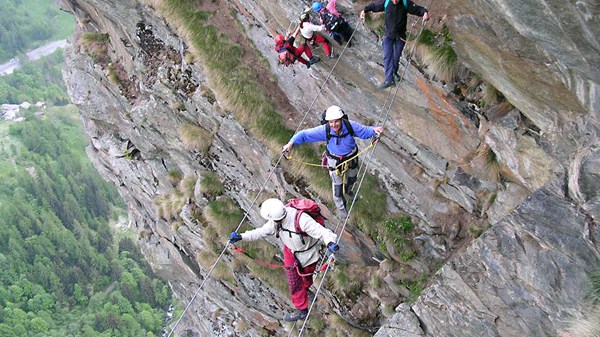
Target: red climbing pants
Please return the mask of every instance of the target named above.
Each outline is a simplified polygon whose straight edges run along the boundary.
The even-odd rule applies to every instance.
[[[312,274],[316,268],[317,264],[316,262],[308,266],[300,268],[301,274],[309,274],[309,276],[299,276],[296,266],[296,260],[292,251],[286,246],[284,246],[283,250],[285,270],[288,283],[291,300],[295,307],[300,310],[307,309],[309,305],[308,294],[308,289],[313,283],[313,279]]]
[[[300,63],[305,64],[309,62],[307,61],[311,59],[312,59],[313,55],[310,48],[307,45],[303,44],[297,47],[292,46],[293,54],[298,57],[297,58]],[[307,60],[301,56],[304,53],[308,59],[308,60]]]
[[[315,33],[313,36],[313,40],[315,44],[321,44],[323,48],[325,53],[327,56],[331,56],[331,46],[328,40],[324,38],[324,37],[320,35]]]

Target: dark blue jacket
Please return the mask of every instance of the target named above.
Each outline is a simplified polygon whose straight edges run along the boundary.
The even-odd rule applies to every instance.
[[[417,5],[410,0],[407,0],[407,7],[405,10],[403,0],[399,0],[397,4],[395,4],[390,0],[386,8],[385,5],[386,0],[382,0],[377,2],[371,3],[364,8],[364,12],[385,12],[385,16],[384,20],[385,24],[385,28],[384,37],[396,39],[399,38],[406,40],[407,14],[410,14],[422,17],[428,10],[425,8]]]

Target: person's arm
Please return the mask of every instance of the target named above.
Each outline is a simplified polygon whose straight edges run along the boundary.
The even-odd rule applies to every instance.
[[[275,224],[273,221],[269,221],[262,226],[258,228],[250,230],[240,234],[242,238],[242,240],[247,241],[254,241],[265,237],[271,235],[275,234]]]
[[[326,131],[325,125],[321,125],[316,127],[308,129],[303,130],[295,134],[287,144],[283,146],[282,152],[287,152],[295,145],[300,145],[304,143],[309,143],[323,141],[327,140]]]
[[[428,10],[424,7],[417,5],[413,2],[411,0],[407,0],[407,8],[408,6],[407,12],[410,14],[418,16],[423,17],[423,21],[427,21],[429,18]]]
[[[326,9],[328,11],[332,14],[338,17],[342,15],[336,10],[336,0],[332,0],[327,4]]]
[[[370,3],[367,5],[365,7],[360,13],[360,19],[364,24],[365,17],[365,13],[370,12],[383,12],[385,9],[385,0],[381,0],[383,1],[374,2]]]
[[[293,38],[296,39],[301,30],[302,23],[300,23],[291,34],[291,37],[295,37]]]
[[[293,47],[295,40],[295,36],[291,35],[293,36],[288,37],[287,41],[286,41],[289,45],[289,47]],[[285,47],[288,48],[288,46]]]
[[[353,130],[356,137],[363,139],[367,139],[375,136],[379,136],[383,131],[383,127],[378,127],[366,126],[354,121],[350,121]]]
[[[313,33],[316,32],[325,32],[326,30],[326,29],[325,25],[317,25],[310,23],[309,26],[307,26]]]

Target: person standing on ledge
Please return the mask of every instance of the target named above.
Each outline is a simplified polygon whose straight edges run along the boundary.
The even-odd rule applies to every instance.
[[[395,84],[400,78],[398,74],[399,65],[399,61],[406,42],[406,35],[408,16],[410,14],[422,17],[424,22],[430,19],[429,14],[427,9],[417,5],[410,0],[380,0],[380,1],[369,3],[360,14],[360,19],[364,24],[365,12],[384,12],[385,16],[384,21],[383,56],[385,80],[378,88],[385,89]]]

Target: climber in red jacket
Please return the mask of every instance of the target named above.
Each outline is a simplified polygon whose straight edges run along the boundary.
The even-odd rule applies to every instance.
[[[308,69],[312,65],[320,61],[319,57],[313,55],[309,47],[305,43],[295,48],[294,43],[295,39],[294,36],[291,36],[287,39],[281,34],[276,35],[274,40],[276,45],[275,50],[279,53],[278,57],[280,64],[283,64],[287,66],[294,64],[296,60],[301,63],[306,65]],[[303,53],[308,59],[308,60],[302,57]]]

